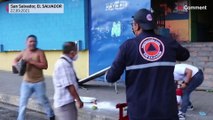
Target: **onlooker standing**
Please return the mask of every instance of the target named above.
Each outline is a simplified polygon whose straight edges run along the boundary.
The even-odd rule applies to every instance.
[[[173,72],[176,60],[183,61],[189,59],[189,53],[187,49],[183,47],[174,40],[157,35],[153,32],[155,27],[152,13],[148,10],[144,9],[140,9],[133,17],[132,29],[136,37],[128,40],[123,43],[120,47],[119,51],[111,67],[108,71],[106,78],[108,82],[113,82],[118,81],[124,70],[126,71],[126,88],[128,111],[128,115],[130,120],[178,120],[178,111],[176,97],[175,92],[175,88]]]
[[[24,74],[23,80],[21,85],[20,94],[20,98],[19,111],[17,120],[25,120],[25,117],[26,107],[29,99],[32,94],[35,93],[38,100],[43,106],[47,115],[50,119],[50,120],[54,120],[54,114],[49,101],[45,93],[46,93],[43,71],[41,70],[49,68],[48,67],[48,65],[44,52],[38,48],[37,47],[37,37],[34,35],[29,35],[27,38],[26,42],[27,48],[23,51],[15,58],[13,66],[14,64],[15,66],[18,62],[18,61],[22,59],[27,62],[26,68],[26,72]]]
[[[201,85],[204,79],[204,76],[202,70],[192,65],[186,64],[177,64],[175,65],[174,74],[174,79],[177,81],[183,81],[181,85],[181,87],[183,90],[182,102],[180,106],[181,108],[178,114],[180,120],[185,120],[185,114],[187,111],[187,109],[193,109],[193,106],[190,100],[190,96],[192,92],[193,91],[199,86]]]
[[[78,86],[77,79],[75,71],[73,67],[73,61],[77,60],[78,54],[77,45],[73,42],[65,42],[63,46],[63,54],[58,60],[55,65],[54,71],[53,74],[53,82],[55,91],[54,96],[54,105],[56,118],[59,120],[77,120],[77,111],[76,107],[75,102],[76,101],[79,108],[81,108],[83,107],[83,103],[80,98],[77,91],[78,90]]]

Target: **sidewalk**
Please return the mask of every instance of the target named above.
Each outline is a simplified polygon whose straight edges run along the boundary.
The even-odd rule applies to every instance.
[[[114,87],[114,86],[108,83],[104,82],[98,82],[93,81],[86,83],[84,86],[84,88],[80,88],[79,91],[80,96],[87,97],[95,97],[97,100],[97,105],[98,109],[93,111],[92,106],[93,104],[89,103],[85,103],[83,109],[79,109],[79,120],[114,120],[118,119],[118,111],[115,107],[117,103],[125,102],[125,89],[123,84],[118,84],[118,94],[116,94]],[[0,71],[0,102],[6,103],[18,106],[19,102],[19,91],[22,80],[22,77],[19,76],[10,72],[4,71]],[[46,89],[47,95],[50,101],[53,102],[53,94],[54,92],[53,85],[51,77],[46,77],[45,81],[46,83]],[[35,100],[35,98],[32,94],[32,100],[31,98],[28,104],[28,108],[34,110],[41,112],[43,112],[42,107],[37,104]]]
[[[85,103],[85,105],[83,109],[79,109],[79,120],[118,120],[118,111],[115,107],[116,104],[119,103],[125,102],[125,88],[123,84],[118,84],[118,93],[117,95],[114,89],[114,86],[104,82],[94,81],[93,81],[86,83],[84,87],[87,89],[80,88],[82,89],[79,89],[80,95],[80,96],[89,97],[95,97],[97,100],[97,105],[98,109],[93,111],[91,103]],[[213,93],[211,92],[196,91],[192,93],[192,97],[191,99],[194,106],[194,110],[192,111],[188,111],[187,114],[187,120],[213,120],[213,101],[212,103],[213,97]],[[19,89],[22,81],[22,77],[19,76],[5,71],[0,71],[0,102],[6,103],[18,106],[19,100]],[[47,96],[48,96],[51,102],[52,102],[53,95],[54,91],[52,82],[51,77],[46,77],[45,83],[46,81]],[[43,112],[41,106],[37,105],[37,104],[33,96],[32,95],[33,100],[32,98],[29,103],[28,108],[34,110],[41,112]],[[204,116],[199,114],[199,112],[204,112],[207,114]]]

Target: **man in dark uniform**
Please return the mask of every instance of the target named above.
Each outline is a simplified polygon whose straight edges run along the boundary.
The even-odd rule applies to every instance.
[[[155,26],[152,13],[146,9],[139,9],[133,17],[132,30],[136,37],[128,40],[123,43],[120,47],[119,51],[111,67],[108,71],[106,78],[109,83],[117,82],[125,69],[126,73],[125,79],[128,109],[128,115],[130,120],[178,120],[178,111],[175,90],[174,78],[173,73],[176,60],[180,61],[184,61],[188,59],[190,55],[188,50],[180,45],[174,40],[160,36],[155,34],[154,31]]]

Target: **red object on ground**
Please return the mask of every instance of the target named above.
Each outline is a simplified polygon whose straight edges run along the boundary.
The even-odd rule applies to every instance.
[[[183,92],[181,88],[177,88],[176,91],[176,95],[182,96],[183,94]]]
[[[124,112],[124,107],[128,106],[127,105],[127,103],[120,103],[116,105],[116,108],[120,109],[119,110],[119,120],[129,120],[127,115],[125,116],[124,117],[123,110]]]

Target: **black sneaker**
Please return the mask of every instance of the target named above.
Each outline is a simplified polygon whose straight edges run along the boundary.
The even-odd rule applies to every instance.
[[[185,120],[185,114],[181,112],[178,113],[179,119],[180,120]]]
[[[48,119],[50,120],[55,120],[55,116],[53,116]]]
[[[193,105],[191,105],[187,107],[187,110],[192,110],[190,111],[194,110],[194,109]]]

